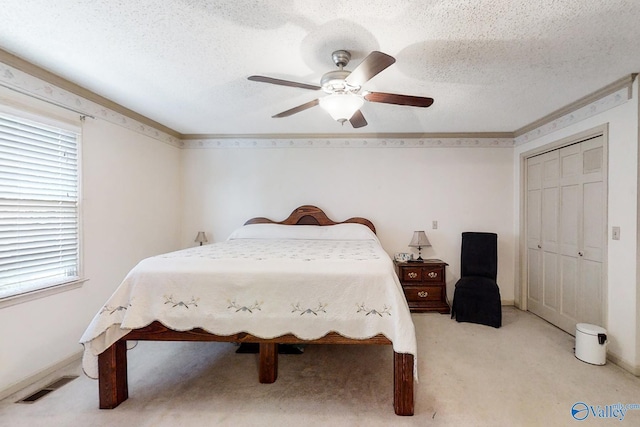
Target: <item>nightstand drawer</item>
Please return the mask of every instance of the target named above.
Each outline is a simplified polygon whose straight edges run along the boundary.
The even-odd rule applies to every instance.
[[[404,291],[406,298],[408,302],[440,301],[443,297],[443,286],[405,286]]]
[[[409,282],[422,282],[422,267],[403,267],[402,270],[402,276],[401,280]]]
[[[422,277],[424,281],[429,282],[443,282],[443,275],[444,269],[441,267],[424,267],[422,270]]]

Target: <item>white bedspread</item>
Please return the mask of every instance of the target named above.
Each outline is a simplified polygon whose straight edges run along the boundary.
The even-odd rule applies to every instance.
[[[364,232],[329,235],[323,229],[321,238],[300,226],[286,226],[300,229],[293,237],[286,233],[271,233],[268,227],[250,226],[248,233],[247,226],[227,241],[183,250],[146,259],[133,268],[113,295],[96,315],[82,337],[80,342],[84,345],[83,368],[88,377],[97,377],[97,355],[133,329],[144,327],[157,320],[175,331],[201,328],[213,334],[224,335],[246,332],[261,338],[271,338],[290,333],[302,339],[317,339],[333,331],[350,338],[365,339],[381,333],[390,339],[396,352],[416,355],[416,337],[409,310],[391,261],[373,233]]]

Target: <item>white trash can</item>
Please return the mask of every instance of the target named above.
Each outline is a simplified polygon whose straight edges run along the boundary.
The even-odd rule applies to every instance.
[[[596,365],[604,365],[606,361],[607,330],[603,328],[595,325],[584,323],[577,323],[576,330],[575,356],[579,359],[585,362]]]

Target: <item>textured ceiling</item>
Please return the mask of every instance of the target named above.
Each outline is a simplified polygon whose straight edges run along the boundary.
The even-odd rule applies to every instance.
[[[343,1],[271,0],[126,0],[3,0],[0,9],[0,48],[183,134],[243,134],[435,132],[507,132],[516,130],[631,73],[640,72],[640,0],[357,0]],[[364,85],[367,90],[433,97],[436,103],[427,109],[366,102],[362,111],[370,125],[357,130],[334,121],[318,106],[287,118],[274,119],[270,116],[316,98],[324,93],[248,81],[248,75],[258,74],[317,85],[323,73],[335,69],[330,52],[341,48],[352,52],[351,70],[373,49],[395,56],[397,62]]]

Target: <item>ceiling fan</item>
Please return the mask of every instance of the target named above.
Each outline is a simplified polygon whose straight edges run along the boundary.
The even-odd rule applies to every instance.
[[[364,127],[368,124],[360,110],[365,101],[419,107],[428,107],[434,103],[433,98],[394,94],[390,93],[361,91],[363,85],[372,78],[395,62],[395,58],[378,51],[371,52],[353,71],[344,70],[351,58],[351,53],[345,50],[338,50],[332,53],[332,59],[339,70],[329,71],[322,76],[320,86],[257,75],[248,76],[248,80],[266,83],[312,90],[322,90],[329,95],[308,102],[272,116],[274,118],[287,117],[318,105],[327,111],[334,119],[343,124],[348,120],[354,128]]]

